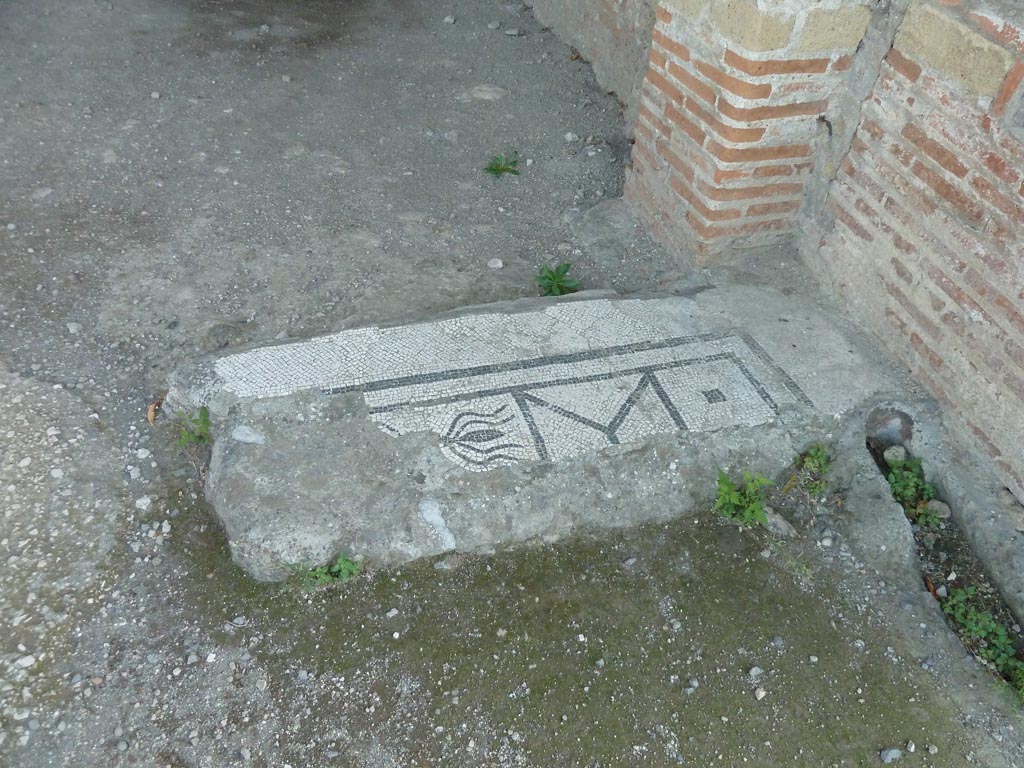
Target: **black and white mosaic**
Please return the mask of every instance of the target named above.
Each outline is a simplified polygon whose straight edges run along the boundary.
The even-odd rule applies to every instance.
[[[613,445],[637,441],[652,434],[683,430],[702,432],[733,426],[752,426],[773,420],[785,405],[811,406],[810,400],[748,333],[738,330],[669,337],[652,302],[595,300],[557,304],[543,311],[509,314],[481,314],[416,325],[346,331],[306,342],[257,349],[217,360],[215,370],[221,386],[241,397],[271,397],[316,388],[328,393],[362,392],[373,421],[392,436],[427,431],[437,433],[443,454],[467,470],[481,471],[521,461],[556,461]]]

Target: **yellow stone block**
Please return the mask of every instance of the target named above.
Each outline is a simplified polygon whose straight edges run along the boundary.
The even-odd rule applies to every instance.
[[[870,11],[865,5],[840,7],[834,10],[813,10],[808,14],[798,45],[799,51],[830,51],[855,49],[862,39],[870,19]]]
[[[712,17],[718,31],[725,37],[749,51],[768,51],[783,48],[788,45],[794,24],[793,16],[773,14],[760,10],[755,3],[748,0],[717,0],[712,6]]]
[[[663,0],[662,4],[675,15],[681,15],[683,19],[694,19],[699,17],[704,8],[707,4],[709,0]]]
[[[918,2],[909,9],[901,25],[894,46],[906,54],[921,61],[929,67],[951,76],[980,96],[994,96],[1013,63],[1013,58],[1009,52],[989,41],[968,27],[933,7]]]

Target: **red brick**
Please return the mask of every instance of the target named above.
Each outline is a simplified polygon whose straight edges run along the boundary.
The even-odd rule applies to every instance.
[[[891,67],[912,82],[916,82],[922,71],[920,66],[916,63],[905,57],[898,49],[891,48],[886,57],[886,60]]]
[[[666,135],[668,130],[665,124],[647,105],[642,103],[638,109],[638,115],[649,124],[654,131],[661,135]]]
[[[852,64],[852,56],[848,55],[844,55],[839,57],[833,62],[831,67],[833,71],[840,71],[840,72],[848,70]]]
[[[667,142],[659,142],[657,149],[658,154],[689,182],[693,182],[694,173],[693,169],[688,165],[668,146]]]
[[[792,117],[816,115],[824,113],[828,106],[828,100],[820,100],[779,105],[748,108],[735,107],[723,98],[718,99],[718,108],[722,115],[734,120],[750,122],[764,120],[783,119]]]
[[[712,187],[705,185],[701,188],[701,192],[711,199],[722,201],[746,200],[767,197],[789,196],[798,195],[803,191],[803,185],[794,183],[785,183],[750,187]]]
[[[1007,104],[1016,92],[1024,76],[1024,62],[1018,60],[1014,64],[1006,76],[994,100],[990,111],[993,116],[1000,116],[1004,113]]]
[[[968,170],[966,166],[962,164],[950,150],[925,134],[916,124],[908,123],[902,130],[902,135],[916,145],[926,154],[951,173],[960,178],[966,177]]]
[[[973,176],[971,180],[972,187],[988,202],[1017,222],[1024,220],[1024,211],[1019,204],[997,190],[991,183],[979,176]]]
[[[665,111],[666,116],[670,122],[678,127],[700,146],[704,143],[705,136],[704,132],[695,124],[689,120],[677,109],[673,105],[668,105]]]
[[[659,5],[656,9],[656,19],[663,23],[670,23],[672,19],[672,14],[663,6]]]
[[[795,74],[817,74],[827,71],[830,59],[762,60],[752,60],[742,56],[727,48],[724,57],[724,63],[746,74],[755,76]]]
[[[674,62],[669,62],[668,67],[668,71],[674,79],[697,96],[710,105],[714,105],[716,98],[716,94],[713,88],[703,81],[699,79]]]
[[[747,208],[747,216],[759,216],[793,212],[799,209],[801,205],[801,201],[795,200],[785,201],[753,205]]]
[[[967,220],[975,226],[980,225],[984,217],[984,211],[978,204],[943,178],[925,166],[919,161],[914,161],[911,171],[943,198],[953,205],[965,216]]]
[[[899,278],[908,284],[912,284],[912,275],[908,268],[903,264],[901,260],[896,257],[891,257],[890,262],[895,272]]]
[[[647,81],[649,82],[670,99],[672,103],[680,103],[683,98],[681,91],[669,82],[664,76],[653,70],[648,70],[646,77]]]
[[[664,71],[667,64],[667,60],[664,54],[656,47],[652,46],[650,53],[650,62],[652,67]]]
[[[858,222],[854,216],[847,211],[840,205],[835,200],[831,200],[828,207],[847,228],[859,238],[867,242],[873,241],[873,236]]]
[[[740,210],[735,208],[721,209],[711,209],[677,176],[673,176],[670,181],[670,186],[695,210],[707,221],[724,221],[738,218],[742,215]]]
[[[806,144],[759,147],[728,148],[709,140],[708,145],[708,150],[722,161],[731,163],[776,160],[810,156],[812,151],[810,146]]]
[[[720,227],[712,226],[700,221],[692,211],[687,213],[686,220],[698,235],[705,240],[711,240],[717,238],[734,237],[788,229],[792,227],[792,218],[762,220],[729,227]]]
[[[793,175],[795,168],[791,165],[784,165],[780,166],[760,166],[753,169],[751,175],[754,177],[765,177],[788,176]]]
[[[691,55],[689,49],[685,46],[670,38],[659,30],[655,29],[653,33],[653,42],[666,51],[670,52],[683,61],[690,61]]]
[[[715,133],[724,140],[736,143],[751,143],[760,140],[765,132],[765,128],[742,128],[730,126],[723,123],[702,107],[692,97],[684,100],[684,107]]]
[[[1019,176],[1007,162],[1004,158],[988,150],[982,156],[982,161],[989,170],[999,178],[1007,183],[1014,184],[1018,181]]]
[[[772,92],[772,85],[765,83],[757,84],[736,78],[702,61],[696,61],[695,66],[699,72],[712,82],[740,97],[753,100],[768,98]]]

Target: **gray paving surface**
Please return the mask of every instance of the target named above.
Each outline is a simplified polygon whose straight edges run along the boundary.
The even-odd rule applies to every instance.
[[[0,3],[0,611],[0,764],[16,766],[154,766],[661,765],[871,765],[881,749],[901,748],[905,765],[1020,765],[1018,714],[946,633],[933,604],[866,554],[907,538],[856,451],[859,432],[847,437],[846,511],[867,500],[881,522],[858,529],[856,513],[821,510],[784,545],[714,523],[709,516],[481,558],[462,557],[364,576],[344,587],[313,593],[253,583],[231,561],[223,530],[201,496],[207,456],[178,448],[170,413],[148,425],[145,411],[178,367],[218,351],[424,318],[462,306],[536,295],[531,278],[540,262],[571,261],[587,287],[686,293],[711,282],[765,284],[824,312],[793,255],[781,248],[696,278],[643,236],[617,204],[626,149],[618,104],[596,87],[589,69],[514,3],[138,0],[37,0]],[[580,460],[569,475],[537,473],[533,509],[553,508],[601,481],[602,464]],[[496,180],[480,171],[492,154],[519,151],[522,175]],[[625,497],[642,484],[626,474],[612,485]],[[750,469],[771,452],[750,447]]]

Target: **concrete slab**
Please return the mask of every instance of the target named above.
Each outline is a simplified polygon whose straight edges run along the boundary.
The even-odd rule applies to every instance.
[[[270,581],[287,575],[290,565],[322,563],[340,551],[391,564],[453,550],[478,551],[527,540],[549,541],[582,529],[628,525],[701,509],[712,496],[716,468],[734,466],[775,473],[843,415],[896,388],[830,318],[766,290],[740,288],[706,290],[689,297],[626,299],[604,294],[583,294],[563,300],[531,300],[481,307],[424,323],[350,330],[302,342],[257,348],[212,359],[177,374],[167,402],[173,411],[209,406],[217,432],[206,492],[227,530],[234,558],[254,577]]]

